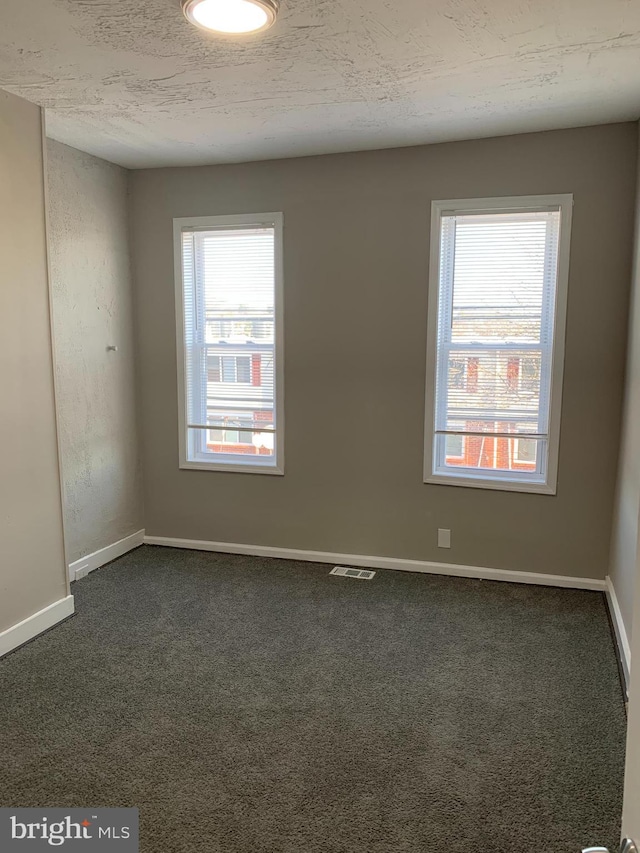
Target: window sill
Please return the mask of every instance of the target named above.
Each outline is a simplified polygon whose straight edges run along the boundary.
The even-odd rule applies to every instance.
[[[215,472],[227,472],[245,474],[260,474],[280,476],[284,476],[284,469],[274,465],[236,464],[216,462],[217,463],[201,462],[187,462],[179,463],[179,469],[190,470],[197,470]]]
[[[548,495],[556,495],[557,491],[556,487],[546,483],[542,483],[467,477],[439,474],[424,477],[424,484],[431,484],[470,488]]]

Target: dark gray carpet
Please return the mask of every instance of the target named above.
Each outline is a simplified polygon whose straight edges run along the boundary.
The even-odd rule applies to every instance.
[[[372,582],[330,577],[328,566],[157,548],[145,546],[73,585],[78,615],[0,662],[1,804],[15,806],[139,806],[144,853],[523,853],[572,853],[588,843],[617,844],[622,792],[625,716],[603,597],[597,593],[379,571]]]

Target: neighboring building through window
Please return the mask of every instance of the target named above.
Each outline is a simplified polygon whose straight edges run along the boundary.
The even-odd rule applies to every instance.
[[[536,462],[536,443],[534,440],[521,438],[514,440],[515,450],[515,460],[519,463],[532,464]]]
[[[432,209],[432,252],[429,309],[425,446],[425,481],[458,485],[555,493],[556,483],[572,196],[571,195],[434,202]]]
[[[446,436],[446,457],[451,462],[457,462],[465,459],[465,437],[461,434],[451,434]]]
[[[282,213],[174,220],[177,279],[178,343],[180,422],[180,467],[278,474],[283,472]]]
[[[252,358],[249,356],[224,356],[214,355],[207,358],[208,381],[212,383],[238,383],[251,384],[251,370]]]

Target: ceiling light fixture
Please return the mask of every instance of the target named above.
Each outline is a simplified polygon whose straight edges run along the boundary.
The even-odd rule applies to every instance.
[[[258,32],[269,28],[275,22],[279,5],[279,0],[182,0],[182,10],[187,19],[194,25],[206,30],[226,34],[242,34]]]

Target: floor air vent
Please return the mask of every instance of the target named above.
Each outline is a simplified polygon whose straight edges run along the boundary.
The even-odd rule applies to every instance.
[[[371,580],[374,576],[376,572],[368,570],[350,568],[348,567],[336,566],[331,570],[330,574],[333,575],[349,577],[358,579]]]

